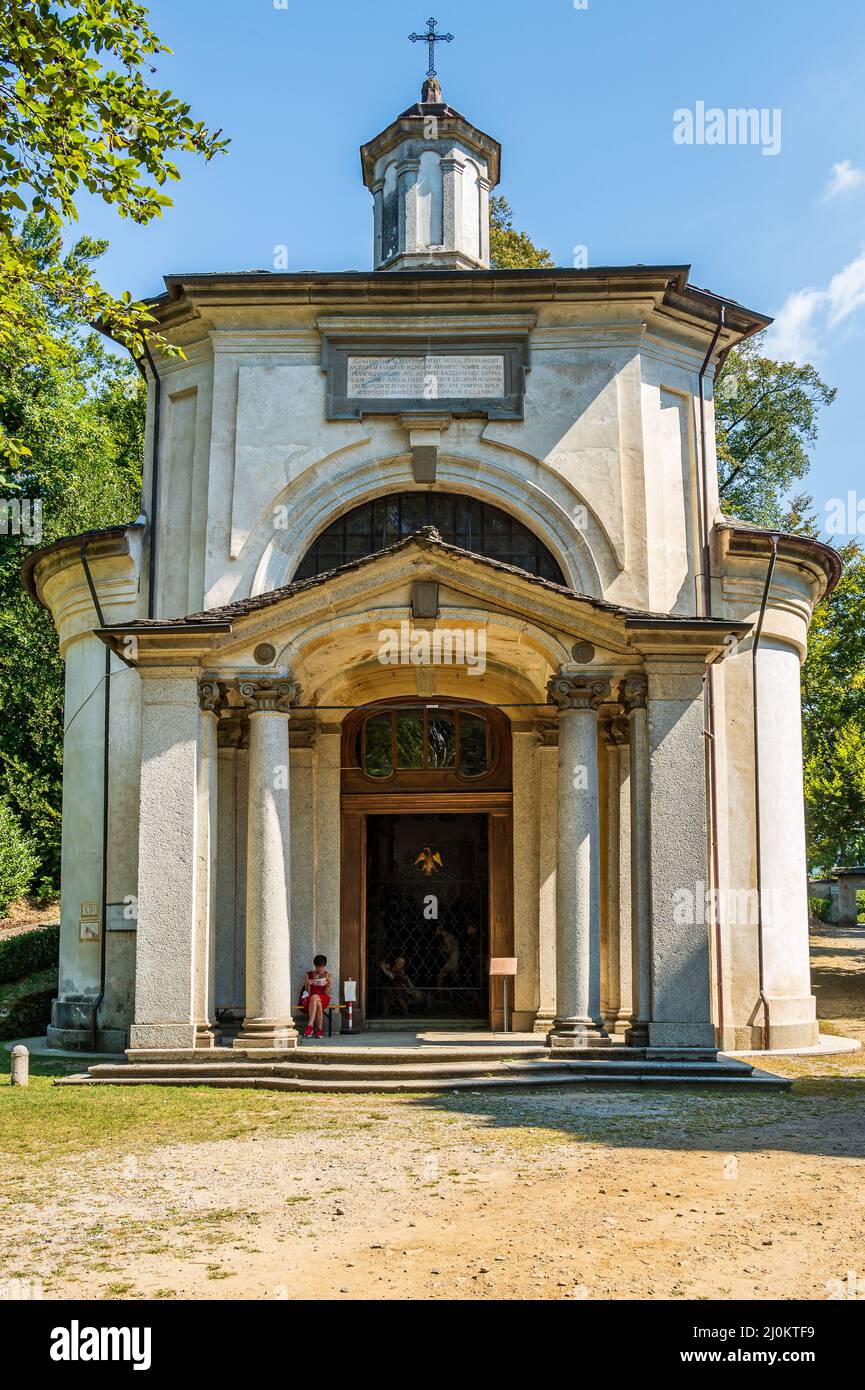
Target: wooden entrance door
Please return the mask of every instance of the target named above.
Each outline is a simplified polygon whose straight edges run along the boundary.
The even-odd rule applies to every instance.
[[[475,706],[461,719],[457,702],[440,701],[428,708],[418,701],[364,707],[344,722],[342,768],[340,975],[357,983],[356,1029],[374,1017],[486,1018],[493,1029],[503,1027],[502,980],[488,981],[489,956],[513,956],[513,839],[509,721],[500,711]],[[439,919],[423,916],[424,898],[438,897]],[[471,761],[463,774],[461,731]],[[450,737],[455,729],[455,750],[450,754],[442,735]],[[404,749],[413,766],[404,770],[399,765]]]

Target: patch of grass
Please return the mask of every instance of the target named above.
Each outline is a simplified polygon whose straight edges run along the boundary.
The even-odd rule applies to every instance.
[[[104,1290],[103,1297],[108,1298],[119,1298],[127,1294],[134,1289],[134,1285],[130,1282],[117,1282],[111,1284]]]
[[[125,1154],[143,1153],[166,1144],[220,1141],[228,1137],[289,1137],[309,1130],[309,1105],[307,1096],[287,1094],[279,1110],[274,1110],[272,1095],[198,1087],[62,1087],[53,1085],[53,1076],[69,1072],[70,1066],[54,1063],[49,1074],[34,1066],[29,1088],[13,1088],[0,1082],[0,1152],[6,1159],[18,1157],[29,1164],[52,1165],[61,1157],[105,1148],[115,1154],[120,1144]],[[334,1111],[341,1132],[349,1135],[358,1127],[350,1111],[342,1105]],[[71,1069],[82,1071],[81,1063],[72,1063]]]

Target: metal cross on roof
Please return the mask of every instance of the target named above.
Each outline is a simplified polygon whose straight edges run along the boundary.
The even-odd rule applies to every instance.
[[[437,23],[436,18],[429,18],[427,22],[428,26],[428,32],[424,34],[412,33],[409,37],[410,41],[415,42],[423,41],[428,43],[429,51],[429,63],[427,76],[431,79],[436,77],[435,60],[435,42],[452,42],[454,37],[451,33],[443,34],[436,33]]]

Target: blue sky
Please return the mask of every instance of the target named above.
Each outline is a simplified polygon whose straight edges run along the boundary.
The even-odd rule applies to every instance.
[[[456,41],[439,45],[438,69],[446,100],[503,143],[503,191],[523,228],[561,264],[573,264],[575,246],[587,247],[589,264],[691,263],[693,282],[780,317],[774,343],[778,353],[811,359],[840,394],[824,417],[809,486],[821,510],[831,497],[865,489],[865,9],[860,0],[733,0],[591,0],[580,10],[572,0],[437,2],[432,12]],[[340,0],[150,0],[151,23],[175,54],[159,60],[156,80],[191,102],[195,114],[231,137],[230,151],[207,165],[187,158],[163,221],[137,229],[91,199],[81,203],[81,229],[111,240],[101,275],[111,289],[142,296],[159,292],[165,272],[272,268],[275,246],[285,245],[290,269],[366,269],[371,265],[372,201],[361,183],[358,148],[418,96],[426,65],[426,46],[409,44],[407,34],[425,29],[431,3]],[[780,152],[767,157],[759,145],[674,143],[674,112],[705,107],[780,110]]]

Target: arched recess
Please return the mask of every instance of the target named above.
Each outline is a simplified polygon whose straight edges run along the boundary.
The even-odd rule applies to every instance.
[[[569,586],[577,592],[601,598],[619,575],[622,566],[600,520],[566,479],[540,462],[526,460],[524,456],[496,449],[485,459],[443,453],[439,458],[436,490],[465,493],[506,510],[541,538],[558,562]],[[250,557],[259,556],[247,592],[253,597],[287,585],[314,539],[331,522],[360,503],[395,491],[430,490],[427,486],[414,484],[404,454],[385,458],[354,460],[337,475],[325,460],[286,487],[269,508],[243,548]],[[274,530],[273,511],[281,507],[285,514],[284,527]],[[240,598],[243,584],[233,596]]]
[[[464,493],[415,488],[363,502],[331,521],[315,539],[292,578],[305,579],[385,549],[427,526],[434,526],[445,541],[470,552],[516,566],[533,575],[566,587],[565,575],[543,540],[510,513],[499,507]]]
[[[331,616],[316,615],[305,629],[293,633],[289,641],[281,643],[276,632],[271,637],[278,649],[277,665],[291,671],[303,689],[305,703],[330,709],[336,722],[351,708],[388,697],[411,698],[418,693],[417,668],[411,665],[385,666],[380,659],[381,644],[378,634],[411,614],[387,607]],[[547,702],[546,682],[551,674],[570,659],[569,650],[552,632],[514,615],[461,606],[458,619],[442,615],[448,626],[485,633],[485,667],[479,675],[469,675],[468,669],[450,665],[434,667],[434,695],[468,701],[479,699],[514,710]]]

